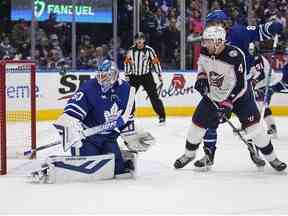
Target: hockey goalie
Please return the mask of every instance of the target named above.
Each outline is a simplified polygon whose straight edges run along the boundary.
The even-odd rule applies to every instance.
[[[32,172],[30,176],[33,182],[48,183],[79,181],[88,181],[102,179],[109,179],[123,175],[127,176],[135,177],[137,153],[147,151],[152,144],[156,143],[154,137],[149,133],[135,126],[130,114],[132,109],[135,97],[135,89],[129,86],[128,82],[119,79],[119,73],[114,62],[106,59],[99,67],[96,73],[96,78],[83,83],[73,97],[69,100],[64,109],[64,113],[58,118],[54,124],[60,135],[64,151],[71,151],[71,156],[49,156],[46,161],[39,170]],[[120,134],[126,145],[126,149],[121,149],[117,140]]]

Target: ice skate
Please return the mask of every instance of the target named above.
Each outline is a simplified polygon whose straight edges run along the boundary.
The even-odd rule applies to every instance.
[[[128,173],[129,172],[133,178],[136,178],[137,174],[137,153],[127,150],[123,150],[121,151],[122,153],[123,158],[125,161],[125,165]]]
[[[159,126],[164,126],[166,122],[166,119],[162,117],[160,117],[159,120]]]
[[[205,154],[201,159],[196,161],[194,164],[195,167],[207,170],[210,170],[214,163],[214,158],[215,150],[213,153],[209,148],[205,147],[204,146],[204,150]]]
[[[44,163],[46,164],[43,164],[39,170],[34,171],[29,174],[28,179],[30,182],[35,183],[49,183],[49,176],[48,172],[49,168],[48,164]]]
[[[265,166],[266,163],[265,162],[261,157],[259,154],[259,150],[257,149],[255,145],[252,144],[252,140],[248,140],[247,146],[248,145],[249,147],[248,148],[250,156],[250,157],[252,161],[257,167],[261,167]]]
[[[287,166],[286,163],[285,163],[281,161],[277,158],[276,159],[270,162],[269,162],[272,167],[276,170],[279,171],[279,172],[284,170],[284,168],[285,170]]]
[[[196,153],[190,157],[189,157],[185,154],[184,154],[175,161],[174,165],[175,169],[179,169],[184,167],[185,166],[190,162],[195,159],[196,155]]]

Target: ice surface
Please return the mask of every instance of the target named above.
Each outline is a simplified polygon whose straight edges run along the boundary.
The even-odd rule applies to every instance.
[[[246,148],[237,137],[233,136],[231,129],[225,124],[218,129],[218,146],[215,158],[215,164],[211,172],[198,172],[193,166],[193,162],[181,170],[174,170],[172,166],[176,158],[184,152],[185,137],[191,118],[169,117],[165,126],[159,127],[156,118],[142,118],[137,120],[157,138],[157,145],[153,146],[149,151],[139,156],[139,176],[136,180],[130,179],[117,179],[85,183],[77,183],[46,185],[27,183],[23,176],[31,167],[31,162],[23,161],[9,160],[10,175],[0,177],[0,214],[9,213],[41,214],[64,213],[68,214],[103,213],[152,213],[157,214],[180,213],[257,214],[263,214],[288,213],[288,177],[286,172],[278,173],[268,165],[262,170],[258,170],[251,162]],[[277,155],[284,161],[288,163],[288,143],[287,124],[288,118],[283,117],[276,119],[279,132],[279,140],[273,140]],[[55,139],[55,132],[51,127],[48,131],[49,123],[41,123],[39,127],[42,135],[38,136],[42,144]],[[39,156],[38,161],[34,162],[33,166],[47,155],[48,151],[43,151]],[[54,153],[60,152],[56,146],[48,152]],[[202,156],[202,145],[198,152],[197,159]]]

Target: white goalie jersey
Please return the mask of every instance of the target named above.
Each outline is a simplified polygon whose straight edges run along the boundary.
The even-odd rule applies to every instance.
[[[220,55],[216,56],[209,55],[209,54],[206,48],[202,48],[198,63],[198,72],[205,73],[207,76],[209,83],[210,91],[207,96],[214,101],[219,102],[223,101],[228,99],[234,102],[239,98],[245,93],[247,87],[246,74],[246,64],[244,55],[240,49],[230,45],[226,45],[225,49]]]

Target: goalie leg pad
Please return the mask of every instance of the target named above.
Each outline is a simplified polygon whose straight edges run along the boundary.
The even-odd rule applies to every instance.
[[[115,158],[114,154],[104,154],[106,155],[88,156],[52,156],[48,157],[45,164],[48,166],[46,180],[39,183],[59,183],[91,181],[107,179],[112,179],[114,176]]]

